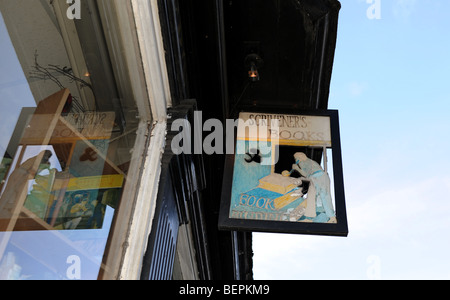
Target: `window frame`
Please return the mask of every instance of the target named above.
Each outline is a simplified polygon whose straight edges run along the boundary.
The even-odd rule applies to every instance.
[[[165,145],[167,113],[167,109],[171,104],[171,98],[158,13],[157,1],[121,0],[98,0],[98,5],[113,66],[115,73],[123,77],[115,78],[134,98],[138,107],[140,122],[130,168],[135,171],[128,174],[121,204],[114,221],[104,256],[104,267],[99,275],[99,279],[108,280],[136,280],[140,278],[143,259],[151,229],[154,215],[161,171],[161,158]]]

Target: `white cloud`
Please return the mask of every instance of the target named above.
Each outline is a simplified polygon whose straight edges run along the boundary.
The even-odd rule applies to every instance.
[[[348,86],[348,90],[351,96],[354,97],[358,97],[362,95],[368,88],[368,84],[364,82],[359,82],[353,81],[355,82],[351,82]]]
[[[341,238],[298,235],[272,234],[253,234],[254,264],[254,275],[255,279],[274,280],[283,280],[307,278],[309,274],[314,274],[318,271],[314,269],[318,266],[322,268],[321,264],[317,262],[317,257],[332,248],[333,241]]]
[[[450,264],[447,254],[450,247],[447,230],[450,226],[450,202],[447,197],[450,193],[450,177],[431,177],[398,186],[393,181],[381,186],[382,179],[373,182],[372,188],[348,193],[347,202],[350,234],[348,238],[343,238],[266,234],[254,234],[254,271],[256,279],[368,279],[368,271],[372,266],[367,259],[374,256],[379,258],[381,279],[418,279],[447,278],[450,273],[446,270]],[[347,182],[351,186],[357,186],[359,182]]]
[[[393,2],[393,14],[396,19],[400,20],[405,21],[412,15],[416,8],[417,0],[396,0],[394,1]]]

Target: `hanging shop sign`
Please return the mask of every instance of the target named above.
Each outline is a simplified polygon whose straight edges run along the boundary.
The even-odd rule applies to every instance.
[[[287,233],[344,236],[348,234],[342,167],[338,112],[333,110],[299,114],[287,114],[246,112],[240,113],[237,127],[235,151],[234,155],[227,155],[219,220],[219,228],[223,230]]]

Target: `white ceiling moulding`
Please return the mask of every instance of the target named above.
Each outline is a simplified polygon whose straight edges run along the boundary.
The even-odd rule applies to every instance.
[[[159,121],[166,121],[167,117],[167,108],[172,105],[169,83],[165,59],[165,54],[162,37],[158,9],[158,5],[156,0],[131,0],[136,24],[136,27],[146,79],[154,120]]]
[[[152,116],[146,81],[142,64],[140,57],[141,57],[133,14],[130,1],[120,0],[97,0],[100,17],[102,21],[106,43],[107,43],[110,55],[118,89],[122,98],[127,99],[134,99],[139,111],[139,116],[141,120],[152,121]]]
[[[110,54],[118,88],[122,97],[134,98],[139,112],[140,125],[137,135],[137,140],[133,152],[132,164],[129,170],[136,170],[129,174],[122,201],[126,201],[127,205],[122,205],[116,218],[117,223],[111,235],[110,246],[106,258],[105,269],[102,279],[109,279],[132,280],[140,279],[142,262],[145,253],[155,211],[156,198],[158,191],[161,168],[161,158],[165,147],[167,108],[170,103],[170,92],[161,35],[156,1],[108,0],[99,0],[97,3],[106,41]]]

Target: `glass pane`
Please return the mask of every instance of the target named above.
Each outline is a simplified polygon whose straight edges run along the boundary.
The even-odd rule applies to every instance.
[[[116,84],[103,34],[102,26],[94,1],[83,1],[79,9],[90,11],[78,19],[68,18],[66,1],[0,0],[0,246],[0,279],[97,279],[102,268],[106,267],[102,262],[114,217],[118,208],[127,175],[138,124],[137,111],[134,99],[122,99]]]

